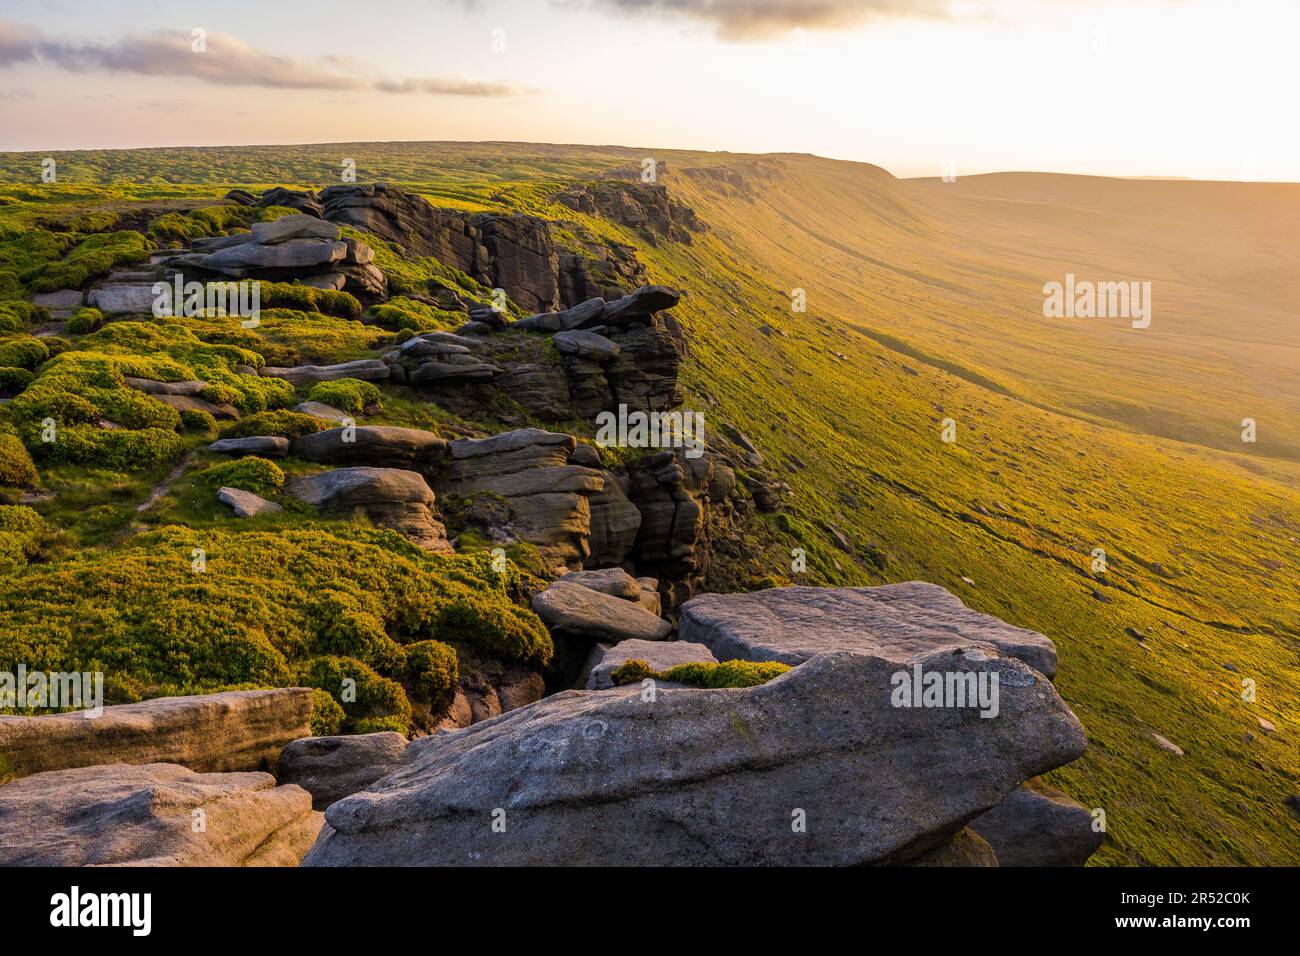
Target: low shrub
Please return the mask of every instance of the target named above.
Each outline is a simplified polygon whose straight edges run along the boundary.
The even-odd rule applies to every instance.
[[[249,456],[209,466],[202,473],[202,479],[214,487],[234,487],[260,494],[268,494],[279,490],[284,484],[285,476],[281,468],[272,461],[255,456]]]
[[[0,305],[0,332],[25,331],[32,323],[49,320],[49,314],[47,310],[25,301],[2,301]]]
[[[41,339],[30,336],[23,336],[0,340],[0,366],[32,369],[48,358],[48,349]]]
[[[216,419],[209,413],[200,409],[186,409],[180,412],[181,426],[188,431],[192,431],[205,436],[210,436],[214,434],[217,426]]]
[[[317,737],[337,735],[346,716],[344,711],[331,694],[318,688],[312,688],[312,706],[310,725],[312,735]]]
[[[12,396],[24,390],[34,379],[34,374],[26,369],[0,366],[0,394]]]
[[[332,406],[354,415],[359,415],[366,407],[378,405],[381,394],[379,388],[370,382],[348,378],[319,382],[312,387],[308,396],[310,400]]]
[[[92,307],[83,307],[76,310],[68,319],[66,325],[66,332],[73,334],[82,335],[92,333],[102,327],[104,323],[104,315],[99,309]]]
[[[239,438],[261,436],[276,436],[294,439],[334,427],[335,423],[303,413],[287,410],[275,410],[250,415],[225,428],[222,433],[222,438]]]
[[[633,659],[627,661],[612,673],[611,678],[615,686],[638,682],[647,678],[701,688],[740,688],[761,685],[790,670],[790,665],[777,662],[728,661],[717,663],[692,663],[677,665],[665,671],[655,671],[643,660]]]
[[[0,574],[8,573],[24,565],[39,552],[39,542],[46,529],[45,523],[39,514],[29,507],[16,505],[0,505]],[[7,436],[0,434],[0,450],[3,450],[3,441]]]
[[[93,280],[106,275],[118,265],[144,263],[148,261],[150,244],[142,234],[130,230],[88,235],[71,249],[64,259],[45,262],[21,277],[33,292],[49,292],[69,288],[83,288]]]
[[[459,668],[458,657],[454,649],[440,641],[422,641],[406,646],[406,675],[413,697],[417,700],[430,703],[435,714],[443,711],[452,703],[459,678]]]
[[[39,486],[39,476],[31,455],[17,436],[6,432],[0,432],[0,487],[32,488]]]

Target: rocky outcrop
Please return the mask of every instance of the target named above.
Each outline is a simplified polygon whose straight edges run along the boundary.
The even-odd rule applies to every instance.
[[[999,863],[1004,866],[1082,866],[1103,843],[1104,833],[1095,829],[1092,814],[1084,807],[1060,791],[1036,780],[1030,780],[1010,794],[1001,804],[971,821],[970,829],[981,836],[996,852]]]
[[[519,429],[484,439],[460,439],[450,443],[450,462],[439,486],[441,493],[457,496],[467,502],[497,503],[500,507],[470,515],[490,540],[503,543],[518,540],[531,543],[552,562],[568,567],[580,567],[589,552],[590,510],[587,498],[603,489],[605,480],[599,471],[566,463],[577,444],[572,436],[535,429]]]
[[[630,472],[628,497],[642,516],[632,554],[638,570],[651,573],[670,586],[660,589],[669,607],[674,608],[690,598],[699,582],[707,572],[710,558],[706,524],[707,491],[712,468],[709,457],[689,459],[679,451],[662,451],[639,460]]]
[[[436,498],[424,478],[417,472],[397,468],[351,467],[337,469],[295,479],[286,486],[286,491],[303,502],[323,510],[343,513],[359,510],[377,525],[397,531],[420,547],[430,551],[448,553],[453,551],[446,538],[445,527],[434,509]]]
[[[532,609],[553,632],[608,642],[617,642],[634,639],[653,641],[663,640],[673,630],[669,623],[647,612],[638,602],[595,591],[581,585],[558,580],[532,598]]]
[[[1024,780],[1080,756],[1085,746],[1083,730],[1048,682],[1018,660],[976,652],[962,666],[1001,676],[1000,718],[984,721],[958,708],[921,709],[891,706],[891,661],[846,652],[819,656],[760,687],[721,690],[661,689],[648,701],[637,688],[563,693],[502,717],[430,741],[407,766],[327,809],[327,827],[303,865],[847,865],[915,859],[955,836],[970,818],[998,803]],[[951,668],[954,652],[948,648],[914,658],[926,670]],[[504,824],[506,836],[492,830],[494,819]]]
[[[310,794],[298,786],[279,786],[269,773],[201,773],[173,764],[152,763],[141,765],[118,764],[45,772],[0,787],[0,866],[296,866],[321,829],[323,816],[312,810]]]
[[[165,260],[167,267],[176,272],[231,279],[302,280],[323,288],[340,288],[367,302],[386,297],[387,284],[382,272],[373,265],[374,251],[364,243],[342,238],[338,226],[311,214],[288,215],[274,221],[253,223],[250,232],[194,242],[192,250]]]
[[[308,734],[311,705],[310,691],[301,687],[272,690],[234,691],[200,696],[157,698],[139,703],[105,707],[100,717],[88,718],[84,712],[31,717],[0,715],[0,780],[62,769],[116,763],[174,763],[200,771],[248,771],[273,767],[284,744]]]
[[[1056,673],[1057,659],[1054,642],[1039,633],[1015,627],[966,607],[958,598],[939,586],[921,581],[867,588],[779,588],[744,594],[704,594],[686,603],[681,610],[680,639],[706,644],[720,659],[769,660],[797,664],[818,654],[835,651],[852,651],[904,663],[918,652],[977,643],[1024,661],[1050,679]]]
[[[613,687],[612,673],[629,660],[642,660],[656,671],[666,671],[677,665],[691,663],[716,663],[714,655],[703,645],[680,641],[651,641],[631,639],[614,644],[597,643],[593,648],[584,669],[587,678],[582,682],[586,690],[601,690]]]
[[[403,735],[393,732],[347,736],[309,737],[290,742],[281,753],[275,776],[281,783],[298,785],[310,793],[313,807],[321,811],[338,800],[364,789],[401,765],[408,741]]]
[[[623,564],[632,552],[642,520],[641,513],[627,497],[628,478],[604,471],[605,484],[602,490],[589,497],[590,520],[589,553],[586,563],[589,568]]]
[[[605,180],[571,187],[558,195],[557,200],[572,209],[590,215],[597,215],[638,231],[653,241],[660,238],[688,244],[692,241],[691,233],[702,228],[693,210],[671,199],[664,184]]]

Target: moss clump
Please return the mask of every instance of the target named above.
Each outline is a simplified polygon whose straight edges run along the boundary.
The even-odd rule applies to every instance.
[[[331,736],[338,733],[346,716],[343,709],[328,692],[317,688],[312,688],[312,708],[310,720],[311,732],[313,736]]]
[[[494,574],[489,558],[429,555],[392,532],[341,526],[335,534],[317,530],[244,531],[200,530],[173,526],[135,536],[112,550],[85,550],[63,560],[17,568],[0,593],[0,671],[13,670],[19,661],[41,670],[97,670],[117,675],[109,703],[135,698],[208,692],[234,686],[314,686],[331,693],[346,712],[349,730],[368,717],[410,721],[410,703],[401,682],[408,680],[412,655],[426,683],[411,688],[418,697],[446,681],[420,666],[422,660],[449,662],[436,651],[405,649],[429,640],[455,644],[504,662],[544,666],[553,654],[548,631],[525,606],[517,569]],[[504,640],[500,631],[504,619],[524,639]],[[355,700],[344,698],[344,677],[357,682]],[[205,559],[196,571],[196,553]],[[484,620],[468,616],[473,608]]]
[[[150,245],[147,239],[139,233],[130,230],[88,236],[71,249],[65,258],[55,261],[48,261],[20,276],[33,292],[49,292],[67,288],[82,288],[93,280],[106,275],[117,265],[147,263]]]
[[[40,339],[29,336],[23,336],[0,340],[0,366],[32,369],[48,358],[48,348]]]
[[[266,459],[254,456],[249,456],[211,466],[203,471],[202,476],[206,482],[214,487],[234,487],[262,494],[272,493],[282,488],[285,478],[284,473],[278,465]]]
[[[83,335],[95,332],[104,325],[104,315],[99,309],[92,307],[83,307],[76,310],[68,319],[66,325],[66,331],[71,334]]]
[[[352,294],[337,290],[324,290],[300,284],[261,282],[261,301],[264,308],[295,310],[303,312],[313,312],[353,320],[359,319],[362,314],[361,304]]]
[[[411,332],[426,332],[438,330],[452,331],[467,322],[467,316],[461,312],[438,309],[402,295],[370,307],[365,314],[366,319],[386,328]]]
[[[212,436],[216,430],[216,419],[209,413],[200,409],[185,409],[180,412],[181,425],[185,430],[195,432],[204,436]]]
[[[615,686],[638,682],[647,678],[701,688],[740,688],[761,685],[790,670],[790,665],[774,662],[727,661],[716,663],[692,663],[677,665],[665,671],[655,671],[645,661],[633,659],[627,661],[613,672],[611,677]]]
[[[49,316],[48,311],[31,303],[23,301],[5,301],[0,303],[0,332],[23,331],[36,322],[48,320]]]
[[[381,393],[377,386],[369,382],[348,378],[320,382],[313,386],[308,396],[310,400],[332,406],[354,415],[358,415],[365,409],[379,404]]]
[[[34,379],[34,374],[26,369],[0,366],[0,395],[12,396],[24,390]]]
[[[46,530],[45,522],[37,512],[25,506],[0,505],[0,574],[4,574],[24,565],[39,552],[39,542]],[[3,451],[3,441],[8,436],[0,435],[0,451]]]
[[[459,678],[458,656],[453,648],[439,641],[422,641],[406,646],[406,675],[413,697],[417,700],[429,703],[434,713],[441,713],[452,703]]]
[[[32,488],[39,486],[39,476],[31,455],[16,435],[0,431],[0,487]]]
[[[276,436],[294,439],[334,427],[334,423],[303,413],[286,410],[273,410],[248,416],[223,430],[222,438],[238,438],[262,436]]]

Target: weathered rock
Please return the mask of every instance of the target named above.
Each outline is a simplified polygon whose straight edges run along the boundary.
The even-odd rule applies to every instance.
[[[32,304],[38,307],[42,307],[54,312],[69,312],[82,306],[86,296],[81,290],[73,289],[65,289],[52,292],[39,293],[32,296]]]
[[[142,765],[118,764],[45,772],[0,787],[0,866],[296,866],[324,824],[322,814],[312,811],[310,794],[298,786],[279,786],[269,773],[198,773],[179,765],[154,763]]]
[[[643,660],[657,671],[666,671],[679,664],[716,662],[714,655],[703,645],[679,641],[650,641],[631,639],[615,644],[597,643],[593,648],[584,669],[587,676],[584,685],[587,690],[599,690],[613,687],[612,673],[629,660]]]
[[[197,397],[209,384],[205,382],[197,380],[178,382],[165,382],[124,376],[123,381],[128,387],[154,395],[167,395],[191,397]]]
[[[368,381],[386,381],[390,374],[388,366],[382,361],[377,359],[364,359],[334,365],[324,366],[307,365],[290,368],[264,367],[259,371],[262,376],[285,379],[296,386],[325,381],[331,381],[344,378],[353,378]]]
[[[357,426],[352,428],[336,428],[300,437],[293,444],[294,456],[310,461],[337,464],[365,464],[382,467],[403,468],[425,473],[433,469],[444,457],[448,443],[434,433],[422,430],[389,426]]]
[[[572,330],[557,333],[553,339],[555,346],[561,353],[574,355],[600,362],[611,360],[620,353],[621,348],[618,344],[603,336],[588,331]]]
[[[977,833],[971,828],[967,827],[937,846],[916,857],[907,860],[903,865],[910,867],[998,867],[1000,862],[993,848]]]
[[[632,601],[638,600],[641,588],[637,580],[620,567],[595,570],[586,570],[571,572],[558,579],[569,583],[581,585],[595,591]]]
[[[207,446],[209,451],[238,457],[249,456],[257,456],[267,458],[284,458],[289,452],[289,439],[279,436],[252,436],[244,438],[220,439]]]
[[[676,307],[682,294],[663,286],[651,285],[642,287],[630,295],[606,304],[598,320],[588,319],[578,327],[601,324],[613,327],[648,323],[654,313]]]
[[[281,752],[276,775],[281,784],[294,784],[310,792],[314,809],[322,810],[342,798],[363,790],[401,765],[408,741],[403,735],[393,732],[346,736],[310,737],[291,742]]]
[[[969,827],[991,845],[1002,866],[1081,866],[1103,843],[1104,833],[1094,831],[1092,815],[1087,809],[1063,793],[1037,780],[1030,780],[1011,793],[1002,803],[971,821]]]
[[[343,260],[348,252],[345,243],[326,239],[304,238],[292,238],[270,244],[253,241],[227,247],[204,255],[193,264],[204,271],[236,278],[255,276],[271,277],[277,274],[318,271],[335,271],[331,267]]]
[[[650,577],[641,577],[637,579],[641,590],[637,601],[647,610],[658,617],[662,612],[662,600],[659,592],[657,579]]]
[[[637,603],[595,591],[577,584],[557,581],[533,597],[531,607],[552,631],[615,643],[632,639],[659,641],[667,637],[673,628],[668,622],[652,615]]]
[[[589,497],[590,518],[589,553],[586,564],[593,567],[622,564],[632,551],[642,520],[641,513],[628,498],[624,485],[627,480],[604,471],[605,480],[604,489]]]
[[[239,409],[232,405],[223,403],[213,403],[201,398],[182,395],[164,394],[153,395],[157,400],[175,409],[179,412],[190,411],[201,411],[211,415],[215,418],[221,419],[238,420],[241,416]]]
[[[680,626],[680,639],[707,644],[720,659],[771,660],[795,664],[821,653],[843,650],[869,654],[904,663],[918,653],[977,641],[1022,660],[1050,678],[1055,674],[1057,663],[1055,644],[1042,634],[1015,627],[966,607],[958,598],[939,586],[920,581],[866,588],[777,588],[745,594],[704,594],[683,605]]]
[[[324,218],[324,209],[320,198],[316,192],[311,190],[293,190],[282,187],[275,187],[265,191],[257,201],[257,205],[264,207],[276,206],[297,209],[309,215]]]
[[[451,460],[440,486],[442,492],[468,498],[484,495],[500,497],[509,513],[504,521],[484,530],[497,541],[521,540],[534,544],[544,556],[568,567],[580,566],[589,553],[590,511],[587,498],[603,489],[605,479],[599,471],[566,464],[577,443],[572,436],[535,429],[520,429],[484,439],[460,439],[449,443]]]
[[[88,304],[97,308],[106,314],[151,314],[157,297],[153,291],[153,283],[147,284],[135,284],[113,285],[91,290],[88,296]]]
[[[701,228],[694,211],[670,198],[664,184],[609,180],[572,186],[558,195],[557,200],[573,209],[592,215],[598,215],[633,229],[642,230],[652,241],[657,237],[687,244],[691,243],[691,232]]]
[[[459,383],[491,380],[502,373],[503,369],[489,363],[474,361],[467,363],[457,363],[445,360],[441,361],[425,361],[409,373],[408,380],[412,386],[446,385]],[[449,360],[458,356],[445,356]]]
[[[286,486],[287,492],[306,503],[323,510],[348,512],[359,509],[375,524],[395,530],[425,550],[447,553],[452,551],[444,526],[434,510],[435,496],[423,477],[414,471],[393,468],[349,467],[295,479]]]
[[[105,707],[99,718],[86,718],[83,712],[32,717],[0,715],[0,780],[60,769],[116,763],[175,763],[200,771],[240,771],[273,767],[284,744],[310,733],[311,692],[303,687],[272,690],[236,691],[200,696],[158,698],[134,704]]]
[[[256,242],[269,245],[282,242],[289,239],[304,238],[333,240],[339,240],[340,231],[337,225],[306,214],[287,215],[273,221],[252,223],[251,228],[251,235]]]
[[[295,406],[295,411],[325,420],[344,423],[354,420],[351,415],[333,406],[314,401],[306,401]]]
[[[218,493],[218,500],[231,506],[236,517],[243,518],[253,517],[264,514],[273,514],[282,512],[283,508],[278,504],[267,500],[251,492],[241,489],[230,487],[222,487]]]
[[[1000,718],[982,720],[959,708],[905,708],[890,705],[892,661],[841,652],[818,657],[760,687],[721,690],[661,689],[650,703],[635,689],[561,693],[509,714],[430,741],[411,762],[369,788],[330,806],[323,835],[304,860],[304,865],[849,865],[915,858],[955,836],[969,818],[996,804],[1024,780],[1080,756],[1086,744],[1083,730],[1050,684],[1017,660],[974,653],[962,666],[1000,674]],[[951,669],[953,654],[947,650],[917,658],[926,671]],[[487,826],[497,809],[504,810],[508,839]],[[807,832],[791,832],[793,811],[805,811]]]

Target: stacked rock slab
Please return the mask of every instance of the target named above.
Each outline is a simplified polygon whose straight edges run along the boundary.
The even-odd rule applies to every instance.
[[[322,828],[323,816],[312,810],[310,793],[298,786],[279,786],[269,773],[199,773],[179,765],[153,763],[141,765],[114,764],[44,772],[0,786],[0,866],[296,866]]]
[[[795,665],[822,652],[847,651],[874,655],[901,662],[947,638],[982,644],[1024,661],[1050,679],[1057,670],[1056,645],[1042,634],[1014,626],[966,607],[958,598],[940,586],[922,581],[865,588],[778,588],[744,594],[705,594],[683,605],[679,627],[680,639],[706,644],[720,660],[777,661]]]
[[[273,768],[283,745],[310,732],[311,693],[302,687],[270,690],[235,691],[199,696],[157,698],[139,703],[105,707],[100,715],[92,718],[81,712],[32,717],[0,715],[0,780],[61,769],[118,763],[174,763],[200,771],[246,771]]]
[[[822,654],[760,687],[721,690],[661,689],[650,702],[635,688],[557,694],[529,707],[427,742],[417,757],[370,788],[330,806],[321,836],[303,865],[851,865],[878,862],[906,863],[951,840],[970,818],[995,805],[1026,779],[1079,757],[1085,746],[1083,730],[1047,680],[1021,662],[957,639],[966,669],[999,674],[1002,689],[999,720],[974,719],[958,708],[899,708],[890,702],[894,661],[852,653]],[[915,657],[926,670],[953,667],[954,647]],[[504,810],[508,840],[483,823]],[[790,825],[796,811],[808,821],[805,833]]]
[[[348,467],[294,479],[285,487],[288,493],[306,503],[322,510],[343,513],[359,510],[376,524],[399,532],[420,547],[433,552],[449,553],[453,550],[446,538],[446,530],[435,510],[436,497],[422,475],[414,471],[396,468]]]
[[[484,495],[501,500],[509,512],[508,522],[495,529],[499,540],[520,540],[532,543],[553,565],[579,568],[589,552],[590,514],[588,498],[604,488],[604,478],[598,470],[567,464],[577,444],[573,436],[536,429],[519,429],[484,439],[461,439],[450,442],[450,461],[439,490],[468,500]]]

